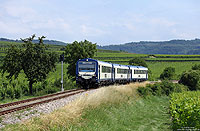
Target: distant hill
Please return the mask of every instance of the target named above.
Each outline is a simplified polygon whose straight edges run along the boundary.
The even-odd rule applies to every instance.
[[[132,53],[143,54],[188,54],[200,54],[200,39],[196,39],[192,40],[179,40],[161,41],[157,42],[151,41],[147,41],[133,42],[117,45],[99,46],[97,46],[98,49],[115,50],[128,52]]]
[[[131,42],[127,43],[118,45],[114,45],[102,46],[97,45],[97,49],[111,50],[118,51],[133,53],[142,54],[173,54],[192,55],[196,55],[194,54],[200,55],[200,39],[195,39],[193,40],[179,40],[161,41],[157,42],[153,41],[149,41]],[[57,45],[62,45],[66,46],[67,43],[55,40],[44,40],[45,45],[46,44]],[[5,38],[0,38],[0,41],[15,42],[23,42],[20,40],[13,40]],[[33,42],[38,44],[38,40],[34,40]]]
[[[44,42],[43,40],[44,44],[48,44],[57,45],[62,45],[66,46],[67,43],[59,41],[53,40],[44,40]],[[0,41],[15,42],[23,42],[20,40],[13,40],[5,38],[0,38]],[[34,43],[38,43],[38,40],[33,40]]]

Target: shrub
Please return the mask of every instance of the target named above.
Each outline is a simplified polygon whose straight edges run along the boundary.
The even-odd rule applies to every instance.
[[[168,96],[174,92],[181,92],[186,91],[189,89],[186,86],[179,84],[172,83],[168,81],[163,81],[160,83],[156,83],[152,85],[150,84],[145,87],[140,87],[136,90],[138,91],[140,95],[145,96],[153,95],[157,96],[166,95]]]
[[[144,59],[137,57],[132,58],[129,62],[129,65],[140,66],[148,67]]]
[[[174,75],[175,77],[175,68],[171,67],[167,67],[167,69],[166,67],[162,73],[161,72],[160,79],[164,80],[165,79],[166,79],[170,80],[173,79]]]
[[[15,98],[17,99],[21,97],[22,93],[22,91],[20,87],[15,87],[14,90]]]
[[[182,74],[180,79],[179,82],[180,83],[184,85],[189,86],[187,87],[191,90],[196,90],[200,89],[200,71],[198,70],[192,70],[185,72]]]
[[[200,129],[200,101],[199,97],[200,95],[200,91],[193,92],[189,91],[191,92],[175,93],[174,92],[171,96],[170,105],[170,113],[172,117],[173,126],[172,126],[174,130],[180,129],[181,131],[182,129],[184,130],[189,128],[189,130],[192,130]],[[190,128],[191,126],[191,129]]]
[[[144,97],[152,95],[152,91],[151,88],[143,87],[138,87],[137,91],[138,91],[141,96],[146,96]]]
[[[0,99],[2,100],[6,98],[6,92],[5,88],[0,87]]]
[[[174,91],[176,93],[180,93],[186,91],[188,91],[189,90],[187,86],[181,84],[177,84],[177,82],[175,85],[176,87]]]
[[[192,70],[200,70],[200,64],[194,64],[196,65],[192,66]]]
[[[14,99],[14,91],[13,87],[8,85],[6,91],[6,95],[9,99],[10,98]]]

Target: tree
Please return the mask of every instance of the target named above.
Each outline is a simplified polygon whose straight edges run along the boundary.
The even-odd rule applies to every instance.
[[[71,44],[69,44],[66,46],[65,53],[65,63],[66,61],[69,65],[68,68],[68,72],[71,76],[75,76],[76,64],[76,62],[80,59],[89,58],[93,58],[95,54],[96,51],[97,53],[96,44],[93,44],[93,43],[86,40],[85,41],[81,41],[79,42],[75,41]]]
[[[170,80],[174,77],[175,73],[175,68],[171,67],[167,67],[167,69],[166,67],[162,73],[161,72],[160,79],[166,79]]]
[[[3,65],[0,68],[3,73],[3,75],[6,71],[8,73],[7,78],[10,79],[14,76],[17,78],[22,69],[25,74],[25,75],[29,82],[29,91],[31,95],[32,93],[32,87],[33,83],[38,82],[40,82],[46,79],[47,75],[50,71],[54,70],[56,66],[55,64],[57,60],[55,53],[47,52],[46,53],[45,46],[43,43],[44,36],[38,38],[39,42],[39,43],[34,44],[32,42],[35,37],[35,35],[32,35],[34,36],[24,39],[20,39],[24,42],[23,47],[22,49],[17,48],[16,46],[12,46],[7,52],[5,57],[3,61]]]
[[[180,83],[184,85],[189,86],[187,87],[191,90],[199,90],[200,88],[200,71],[198,70],[192,70],[185,72],[182,74],[180,79],[179,82]]]
[[[137,57],[132,58],[129,62],[129,65],[140,66],[148,67],[144,59]]]

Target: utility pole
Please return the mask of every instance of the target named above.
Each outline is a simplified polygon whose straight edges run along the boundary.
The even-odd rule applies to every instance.
[[[64,58],[64,54],[62,54],[61,56],[60,54],[61,67],[61,91],[64,91],[63,84],[63,64]]]

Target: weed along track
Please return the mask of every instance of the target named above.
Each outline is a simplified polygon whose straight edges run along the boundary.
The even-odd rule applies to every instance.
[[[31,107],[33,107],[33,106],[45,103],[49,103],[48,102],[60,99],[71,96],[77,94],[81,93],[86,91],[87,90],[79,89],[72,89],[74,90],[69,90],[62,92],[52,94],[44,96],[33,98],[25,100],[9,103],[0,105],[0,116],[11,113],[17,111]]]

